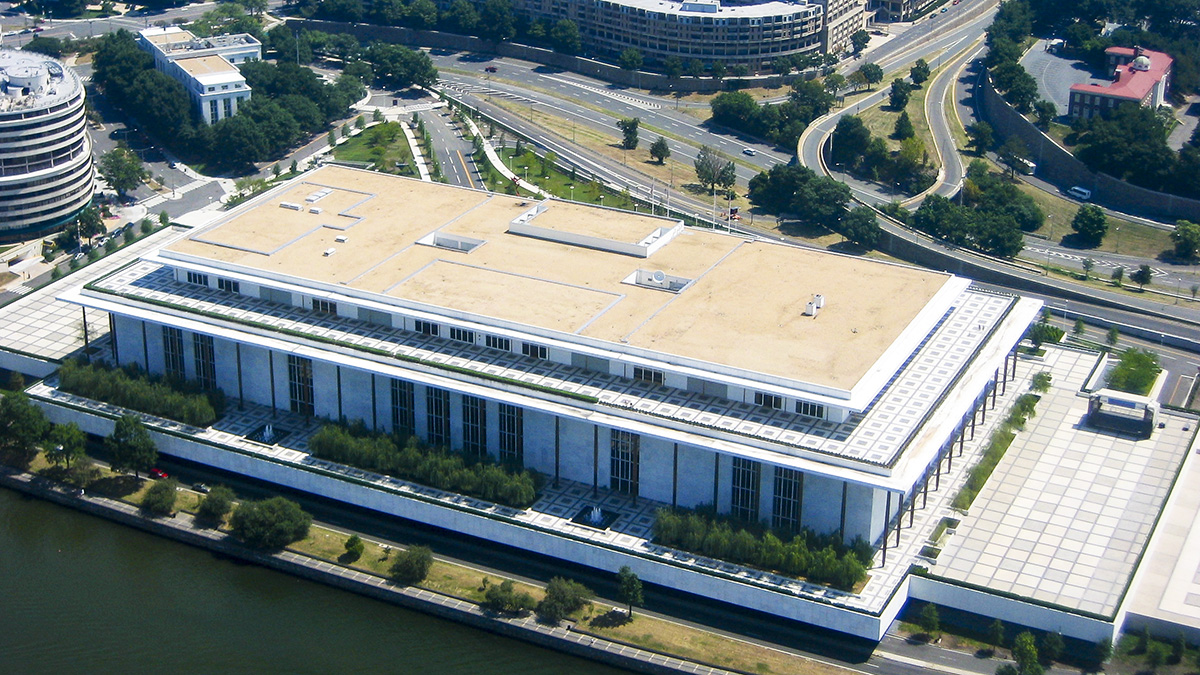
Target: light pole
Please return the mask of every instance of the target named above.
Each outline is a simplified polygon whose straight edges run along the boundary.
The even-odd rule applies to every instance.
[[[1120,231],[1120,226],[1116,226],[1115,230],[1116,236],[1116,254],[1120,255],[1119,254],[1119,247],[1120,239],[1119,235]]]
[[[570,197],[571,201],[574,201],[573,195],[573,191],[575,186],[573,184],[569,184],[568,186],[570,191]]]

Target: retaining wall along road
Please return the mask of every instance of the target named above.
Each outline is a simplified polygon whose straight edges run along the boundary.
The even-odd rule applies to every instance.
[[[1092,190],[1092,202],[1122,212],[1163,220],[1187,219],[1200,222],[1200,201],[1154,191],[1134,185],[1105,174],[1091,171],[1084,163],[1054,141],[1008,104],[994,88],[989,76],[985,73],[979,77],[976,89],[980,116],[994,128],[999,138],[1017,137],[1028,147],[1031,160],[1037,164],[1036,176],[1065,189],[1076,185]]]

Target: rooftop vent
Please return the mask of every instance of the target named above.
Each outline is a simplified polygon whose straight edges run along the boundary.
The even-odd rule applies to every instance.
[[[308,203],[315,203],[332,193],[332,188],[324,188],[310,194],[305,200]]]
[[[460,235],[450,234],[439,232],[433,232],[417,241],[418,244],[462,252],[469,253],[485,243],[485,240],[477,239]]]
[[[310,207],[309,209],[309,213],[314,214],[321,214],[323,211],[323,209],[319,207]]]
[[[340,243],[344,243],[348,241],[348,237],[345,235],[339,235],[335,237],[335,242]]]
[[[297,211],[303,210],[303,207],[299,204],[294,203],[290,202],[281,202],[279,207],[286,209]]]
[[[323,253],[323,257],[328,257],[334,255],[336,252],[336,248],[327,248]]]
[[[670,275],[660,270],[652,271],[638,268],[633,274],[623,280],[623,283],[627,283],[657,290],[662,290],[674,293],[679,293],[691,283],[691,279]]]
[[[825,297],[821,294],[817,294],[806,304],[806,308],[804,314],[808,316],[816,317],[825,304]]]

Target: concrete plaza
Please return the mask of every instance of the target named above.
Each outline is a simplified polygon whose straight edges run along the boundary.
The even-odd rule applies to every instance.
[[[1113,618],[1119,609],[1186,452],[1195,438],[1195,418],[1161,413],[1162,428],[1156,429],[1151,439],[1141,440],[1092,429],[1084,425],[1089,400],[1079,393],[1097,358],[1094,353],[1048,348],[1043,369],[1053,374],[1052,389],[1043,396],[1025,431],[1019,433],[939,559],[935,574],[941,578],[1087,614]]]

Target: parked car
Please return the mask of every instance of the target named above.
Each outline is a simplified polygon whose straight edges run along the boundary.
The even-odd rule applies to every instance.
[[[152,478],[159,479],[164,479],[169,478],[169,475],[164,471],[158,468],[152,468],[149,470],[149,474]]]
[[[210,492],[210,487],[205,484],[206,483],[199,482],[192,484],[192,488],[194,491],[206,494]]]

